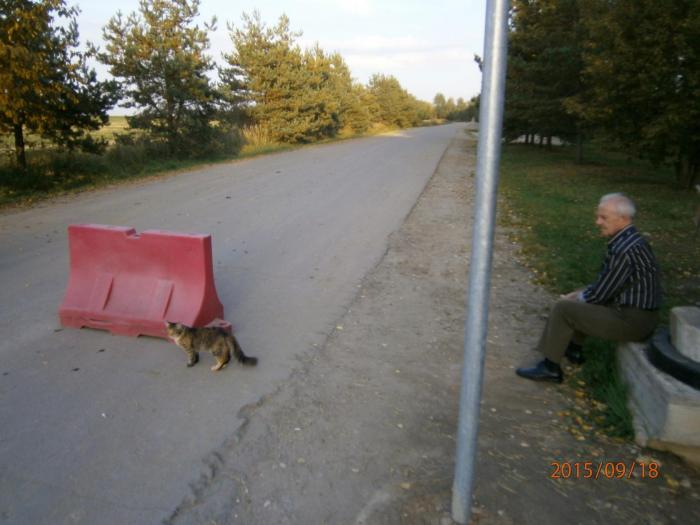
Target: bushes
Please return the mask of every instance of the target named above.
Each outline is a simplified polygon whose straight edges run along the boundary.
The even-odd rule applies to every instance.
[[[237,128],[220,125],[211,125],[208,130],[192,130],[180,138],[180,148],[174,151],[170,144],[163,140],[155,140],[144,134],[131,133],[116,135],[113,144],[102,154],[52,149],[29,150],[29,161],[27,169],[22,169],[10,162],[0,165],[0,205],[17,202],[29,202],[52,194],[89,188],[195,163],[204,160],[216,160],[234,157],[239,153],[243,143],[243,136]]]
[[[243,143],[243,136],[237,127],[230,127],[217,123],[212,124],[192,125],[169,140],[137,132],[131,132],[115,135],[115,144],[107,153],[107,157],[115,161],[129,165],[141,164],[154,159],[162,160],[167,159],[185,160],[190,159],[205,159],[222,156],[228,157],[238,155]]]

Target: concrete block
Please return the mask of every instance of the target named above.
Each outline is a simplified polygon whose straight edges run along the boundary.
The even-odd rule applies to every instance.
[[[697,362],[700,362],[700,308],[692,306],[685,306],[683,307],[676,307],[671,310],[670,319],[671,342],[678,351],[685,356]]]
[[[671,450],[695,465],[700,466],[700,391],[693,389],[654,367],[647,358],[645,345],[637,343],[624,343],[618,346],[618,361],[621,373],[628,387],[628,401],[635,420],[635,438],[638,444],[664,450]]]

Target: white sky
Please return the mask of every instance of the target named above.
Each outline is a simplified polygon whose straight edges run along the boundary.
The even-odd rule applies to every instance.
[[[481,75],[473,59],[475,53],[483,56],[483,44],[485,0],[299,0],[293,1],[271,0],[240,0],[235,2],[222,0],[200,0],[201,19],[208,20],[214,15],[218,18],[217,32],[210,34],[210,54],[219,62],[222,52],[229,52],[232,46],[226,27],[226,21],[240,27],[242,13],[257,9],[268,26],[275,26],[280,15],[287,14],[292,30],[304,32],[299,41],[302,47],[310,47],[317,41],[326,52],[337,51],[343,56],[355,79],[365,84],[374,72],[395,76],[404,88],[420,99],[432,102],[436,93],[441,92],[447,97],[470,99],[480,91]],[[77,3],[81,10],[78,20],[81,43],[88,41],[102,45],[102,28],[119,9],[126,15],[138,9],[138,0],[121,0],[113,4],[99,0],[69,0],[69,4]],[[106,68],[96,67],[100,76],[106,77]]]

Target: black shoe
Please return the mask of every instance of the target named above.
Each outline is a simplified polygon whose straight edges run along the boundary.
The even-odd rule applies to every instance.
[[[578,345],[570,342],[565,352],[566,358],[573,364],[580,365],[585,362],[585,356],[584,358],[582,347]]]
[[[517,375],[525,378],[537,381],[546,381],[560,383],[563,381],[563,374],[560,366],[545,359],[541,361],[533,367],[529,368],[519,368],[515,371]]]

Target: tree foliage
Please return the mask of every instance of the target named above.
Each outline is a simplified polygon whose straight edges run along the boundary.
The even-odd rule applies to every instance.
[[[568,139],[590,133],[619,148],[657,163],[671,163],[675,166],[678,182],[685,187],[691,187],[698,177],[700,158],[700,2],[691,0],[514,0],[511,15],[504,129],[506,137],[514,138],[521,135],[557,136]]]
[[[467,102],[461,97],[455,102],[452,98],[446,99],[443,93],[437,93],[433,100],[433,107],[435,116],[440,119],[446,119],[452,121],[467,121],[476,120],[478,116],[478,104],[479,96],[474,96]]]
[[[377,102],[374,96],[365,86],[358,82],[353,81],[348,91],[343,94],[343,102],[342,119],[343,127],[350,130],[353,133],[362,133],[368,130],[372,126],[373,120],[373,116],[377,114],[378,110]]]
[[[473,97],[467,102],[460,98],[457,101],[455,105],[455,109],[447,115],[448,120],[455,121],[460,121],[467,122],[473,120],[478,120],[480,96],[478,95]]]
[[[295,95],[303,89],[304,80],[301,49],[294,42],[301,35],[291,31],[288,18],[283,15],[275,27],[269,28],[262,22],[258,11],[251,15],[243,13],[243,28],[235,28],[229,24],[229,31],[234,47],[233,52],[224,56],[230,67],[222,71],[228,81],[231,93],[240,98],[247,109],[251,120],[265,125],[270,132],[273,140],[281,142],[296,142],[303,138],[304,130],[300,128],[298,118],[301,102]]]
[[[263,24],[258,11],[243,15],[243,25],[239,28],[229,26],[234,51],[224,56],[229,66],[222,73],[231,87],[231,92],[245,103],[252,121],[264,125],[274,141],[290,143],[312,141],[334,136],[347,126],[355,131],[365,131],[370,124],[368,97],[362,87],[353,82],[349,69],[340,55],[336,53],[328,54],[318,46],[303,51],[296,42],[302,33],[291,31],[288,17],[282,16],[273,28]]]
[[[376,100],[377,105],[376,114],[376,119],[385,125],[403,128],[418,125],[423,118],[427,118],[426,110],[429,114],[429,109],[425,105],[420,103],[417,99],[406,91],[395,77],[376,74],[371,77],[368,86],[368,90]]]
[[[689,189],[697,178],[700,161],[700,3],[693,0],[671,0],[662,2],[651,0],[581,0],[583,22],[589,35],[585,46],[583,78],[587,88],[571,100],[571,108],[608,138],[625,149],[657,163],[669,161],[675,165],[678,183]]]
[[[447,104],[447,100],[443,93],[437,93],[433,99],[433,103],[435,110],[436,118],[443,119],[447,118],[448,111]]]
[[[138,13],[131,13],[126,19],[119,11],[102,30],[107,49],[99,54],[100,60],[109,66],[111,74],[121,81],[125,107],[137,108],[140,113],[128,119],[131,127],[148,131],[150,136],[167,143],[172,154],[189,155],[202,151],[204,146],[220,139],[219,135],[235,132],[222,125],[230,122],[222,113],[224,98],[208,76],[214,69],[213,61],[207,54],[209,43],[208,32],[214,29],[216,22],[215,17],[202,28],[194,22],[199,13],[199,0],[140,0]],[[235,143],[231,142],[224,145],[234,149]],[[228,99],[234,105],[234,100]]]
[[[113,83],[97,81],[95,71],[87,67],[85,54],[78,52],[77,8],[67,6],[63,0],[45,0],[34,2],[27,0],[0,0],[0,131],[14,134],[16,163],[26,168],[25,141],[25,130],[55,143],[70,148],[79,147],[94,149],[99,146],[85,131],[98,129],[107,122],[107,111],[116,103],[116,89]]]
[[[243,15],[242,27],[229,26],[234,51],[224,56],[229,66],[222,73],[231,88],[231,93],[243,101],[248,110],[251,121],[265,127],[269,136],[276,142],[308,142],[336,136],[343,130],[356,133],[365,131],[378,122],[391,126],[405,127],[417,124],[432,112],[429,103],[421,103],[406,92],[395,78],[375,75],[366,87],[353,80],[349,69],[339,53],[327,53],[317,45],[310,49],[302,50],[296,40],[302,35],[290,29],[289,19],[282,15],[275,26],[269,27],[263,23],[258,12]]]
[[[580,25],[577,0],[514,0],[511,11],[509,41],[509,61],[508,65],[504,122],[504,135],[512,139],[522,135],[538,134],[545,137],[558,136],[562,138],[572,138],[581,132],[580,120],[566,107],[566,101],[581,91],[582,50],[583,36]]]
[[[209,54],[209,32],[215,28],[216,19],[198,25],[200,0],[140,0],[138,9],[127,16],[118,11],[103,28],[104,48],[90,44],[88,53],[77,53],[78,37],[76,18],[77,8],[67,6],[64,0],[0,0],[0,132],[14,133],[18,163],[25,164],[24,133],[29,130],[62,146],[98,149],[88,132],[107,123],[106,111],[119,101],[122,107],[134,109],[136,114],[128,117],[129,133],[115,136],[114,149],[145,151],[145,155],[195,157],[221,152],[236,153],[241,144],[237,128],[247,124],[253,141],[259,136],[261,142],[306,143],[346,134],[362,133],[376,126],[403,127],[417,125],[435,116],[433,106],[410,95],[394,77],[376,74],[366,86],[354,80],[341,54],[325,52],[318,44],[305,50],[296,43],[301,34],[291,30],[288,18],[283,15],[275,26],[267,27],[258,13],[244,14],[241,27],[228,26],[233,50],[224,56],[226,65],[218,68]],[[107,66],[114,81],[98,82],[95,72],[86,66],[86,59],[94,57]],[[451,115],[462,106],[450,100],[446,107]]]

